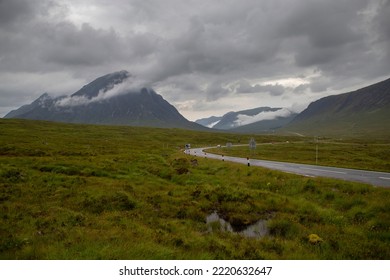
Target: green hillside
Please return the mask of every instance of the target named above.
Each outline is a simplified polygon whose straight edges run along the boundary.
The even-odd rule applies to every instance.
[[[318,136],[342,138],[367,138],[390,139],[390,107],[371,112],[360,112],[353,114],[338,116],[338,114],[333,115],[332,112],[326,115],[318,116],[305,120],[289,124],[278,132],[291,133],[293,134],[298,133],[307,136]]]
[[[349,137],[377,138],[386,139],[390,139],[390,79],[386,80],[352,92],[325,97],[310,104],[308,108],[302,112],[289,124],[280,130],[284,132],[295,133],[314,136]]]
[[[248,143],[250,136],[221,133],[199,132],[174,129],[161,129],[134,127],[62,124],[39,121],[0,119],[0,259],[390,259],[390,190],[361,184],[321,178],[309,178],[258,168],[201,158],[186,156],[181,149],[187,143],[198,146],[231,143]],[[249,237],[238,233],[259,222],[267,226],[262,237]],[[294,137],[260,136],[259,140],[279,142],[294,141]],[[210,221],[210,217],[216,215],[232,225],[233,233],[222,229],[218,220]]]

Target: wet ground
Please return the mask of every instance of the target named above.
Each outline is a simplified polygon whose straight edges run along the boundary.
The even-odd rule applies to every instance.
[[[239,231],[235,231],[230,223],[219,216],[216,211],[206,217],[206,223],[208,227],[208,231],[211,232],[225,231],[239,234],[246,237],[253,238],[260,238],[268,235],[269,233],[266,223],[268,222],[263,219],[258,220],[257,222]]]

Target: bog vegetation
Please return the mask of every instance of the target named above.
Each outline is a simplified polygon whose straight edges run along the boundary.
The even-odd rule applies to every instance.
[[[375,141],[371,139],[340,140],[316,138],[298,139],[294,142],[286,141],[283,142],[281,138],[275,141],[275,137],[266,137],[264,136],[259,138],[255,149],[250,149],[248,145],[228,148],[224,147],[208,149],[209,152],[231,156],[246,157],[257,159],[282,161],[309,164],[315,164],[327,166],[333,166],[357,169],[390,172],[390,143],[382,141]]]
[[[0,120],[0,259],[390,259],[390,190],[362,184],[322,178],[310,178],[231,163],[187,156],[181,151],[185,143],[202,146],[228,143],[247,143],[250,137],[243,135],[187,131],[175,129],[162,129],[58,124],[38,121]],[[267,234],[261,237],[248,237],[239,233],[260,220],[265,221]],[[303,139],[274,136],[257,136],[257,142],[292,142]],[[219,224],[207,224],[205,219],[212,214],[217,215],[233,228],[229,231]]]

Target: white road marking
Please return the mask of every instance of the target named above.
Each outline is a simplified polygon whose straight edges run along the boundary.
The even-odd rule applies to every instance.
[[[390,180],[390,178],[386,177],[379,177],[380,179],[389,180]]]

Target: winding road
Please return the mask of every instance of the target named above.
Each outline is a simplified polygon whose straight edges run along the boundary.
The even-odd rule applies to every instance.
[[[206,147],[202,148],[197,148],[189,149],[185,151],[188,154],[199,157],[215,159],[239,163],[254,166],[258,166],[290,173],[311,177],[327,177],[349,181],[360,182],[382,187],[390,187],[390,173],[352,169],[330,167],[324,166],[303,164],[273,161],[253,159],[242,158],[226,156],[223,156],[206,152],[204,150],[217,147]]]

